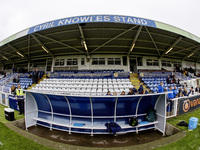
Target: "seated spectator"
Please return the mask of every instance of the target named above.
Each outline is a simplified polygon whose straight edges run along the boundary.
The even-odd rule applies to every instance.
[[[149,94],[153,94],[153,91],[151,90],[150,89]]]
[[[140,86],[138,90],[139,95],[140,94],[143,94],[143,87],[142,82],[140,82]]]
[[[117,92],[113,92],[113,96],[117,96]]]
[[[132,88],[130,88],[128,94],[126,95],[135,95],[135,93],[134,93]]]
[[[143,94],[149,94],[149,89],[150,91],[149,87],[146,87],[144,90]]]
[[[196,88],[195,87],[195,92],[200,93],[200,89],[198,84]]]
[[[167,84],[171,84],[171,80],[169,75],[168,78],[166,80]]]
[[[112,96],[111,92],[109,90],[106,95],[108,95]]]
[[[192,86],[189,92],[188,93],[188,97],[190,94],[194,94],[194,91]]]
[[[174,86],[173,93],[174,99],[176,96],[177,94],[178,96],[178,90],[176,86]]]
[[[174,75],[173,78],[172,82],[175,84],[176,84],[176,80]]]
[[[164,92],[163,82],[160,82],[160,85],[158,87],[158,93],[160,93]]]
[[[139,91],[135,88],[135,85],[133,85],[133,92],[136,93]]]
[[[183,96],[182,92],[178,94],[178,97],[183,97]]]
[[[120,95],[125,95],[125,91],[122,91]]]
[[[182,93],[184,97],[185,96],[188,96],[188,93],[185,87]]]

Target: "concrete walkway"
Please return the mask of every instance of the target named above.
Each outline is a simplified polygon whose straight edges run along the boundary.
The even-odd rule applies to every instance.
[[[12,123],[14,122],[12,122],[4,124],[7,126],[7,127],[19,134],[29,139],[34,141],[39,144],[44,145],[44,146],[60,150],[100,150],[105,149],[112,150],[148,150],[160,147],[174,142],[186,136],[186,132],[179,132],[175,134],[168,137],[162,138],[162,139],[151,142],[144,144],[137,145],[133,146],[123,147],[103,148],[85,147],[72,145],[55,142],[54,141],[43,138],[42,138],[27,131],[19,128]],[[170,126],[169,124],[168,128]]]

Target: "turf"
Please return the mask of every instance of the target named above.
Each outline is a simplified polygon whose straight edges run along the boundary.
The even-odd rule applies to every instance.
[[[5,118],[4,108],[8,108],[2,105],[0,105],[0,122],[5,123],[11,122],[7,120]],[[25,117],[23,116],[25,115],[18,115],[19,112],[15,110],[14,113],[15,119],[17,120]]]
[[[190,112],[186,114],[178,116],[168,120],[167,122],[177,127],[181,130],[187,132],[187,136],[179,140],[178,141],[160,148],[156,149],[157,150],[200,150],[200,125],[196,126],[198,127],[192,131],[188,131],[188,129],[187,127],[179,126],[176,124],[182,121],[186,121],[184,122],[189,123],[190,116],[191,117],[196,117],[200,119],[200,109],[195,110],[197,111]]]
[[[45,147],[42,145],[38,144],[33,141],[26,138],[18,134],[11,130],[3,124],[11,121],[6,120],[5,117],[4,108],[6,108],[5,106],[1,105],[0,106],[0,150],[49,150],[50,148]],[[17,111],[14,112],[15,116],[16,121],[17,120],[25,117],[23,116],[25,115],[18,115],[19,112]]]

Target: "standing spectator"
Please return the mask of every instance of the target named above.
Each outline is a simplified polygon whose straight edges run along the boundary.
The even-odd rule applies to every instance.
[[[172,99],[174,98],[173,93],[172,86],[170,86],[168,92],[169,92],[167,96],[168,97],[167,100],[168,104],[167,107],[167,111],[170,112],[171,112],[172,108]]]
[[[174,98],[177,96],[178,92],[178,90],[176,86],[174,86],[173,93]]]
[[[19,83],[20,82],[19,75],[18,76],[16,80],[16,83]]]
[[[170,86],[168,91],[171,93],[168,93],[168,99],[173,99],[174,97],[173,93],[172,86]]]
[[[138,90],[139,95],[140,94],[143,94],[143,87],[142,82],[140,82],[140,86]]]
[[[168,78],[166,80],[167,84],[171,84],[171,80],[169,75]]]
[[[160,85],[158,87],[158,93],[160,93],[164,92],[163,82],[160,82]]]

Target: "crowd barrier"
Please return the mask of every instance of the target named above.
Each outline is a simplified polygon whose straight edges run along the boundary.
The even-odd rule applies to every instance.
[[[115,122],[121,126],[121,131],[117,133],[139,132],[139,131],[151,129],[156,129],[165,134],[166,116],[166,93],[154,94],[143,95],[109,96],[77,96],[59,95],[40,93],[36,92],[26,91],[25,106],[25,120],[26,130],[30,127],[35,125],[39,125],[47,127],[51,129],[55,129],[70,132],[68,133],[76,132],[74,133],[97,134],[107,134],[105,123]],[[146,119],[147,114],[150,108],[152,108],[156,110],[157,117],[156,121],[143,124]],[[129,126],[129,118],[134,116],[137,117],[140,123],[136,126]]]
[[[5,106],[9,107],[9,100],[10,88],[6,87],[4,87],[0,86],[0,104],[4,105]]]

